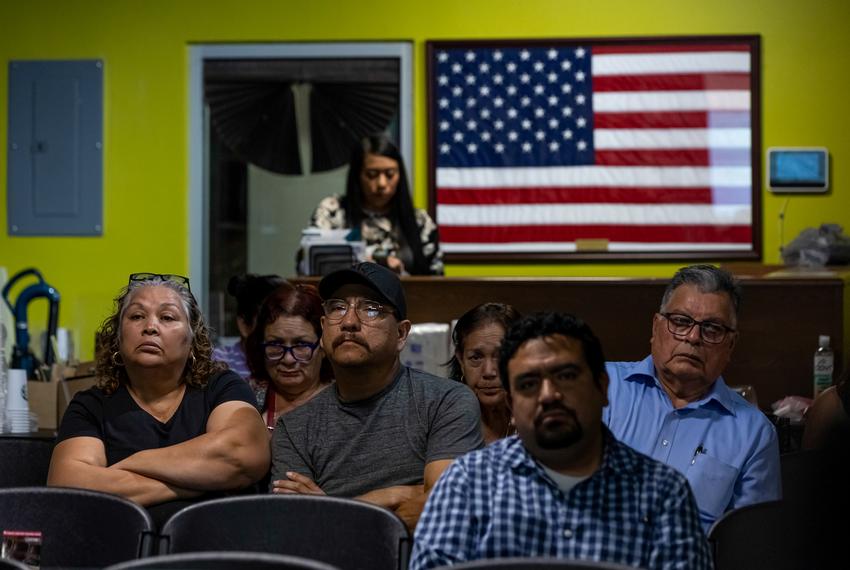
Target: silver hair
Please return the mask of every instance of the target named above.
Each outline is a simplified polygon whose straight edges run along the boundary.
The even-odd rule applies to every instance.
[[[737,320],[742,297],[740,285],[736,279],[728,272],[711,265],[701,264],[680,268],[673,277],[664,292],[660,307],[660,312],[666,312],[666,308],[675,289],[683,285],[694,285],[701,293],[726,293],[732,302],[735,320]]]

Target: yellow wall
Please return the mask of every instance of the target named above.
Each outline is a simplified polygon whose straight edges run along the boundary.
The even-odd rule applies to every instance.
[[[762,38],[762,147],[782,145],[824,145],[832,152],[832,190],[828,195],[790,198],[784,233],[787,241],[805,227],[828,221],[843,223],[850,232],[850,192],[843,187],[850,176],[844,161],[850,159],[846,98],[850,90],[850,36],[846,33],[850,4],[839,0],[526,0],[432,0],[426,1],[262,0],[115,0],[91,1],[0,0],[0,55],[5,69],[0,77],[0,140],[7,141],[7,61],[15,59],[101,58],[105,60],[105,92],[104,235],[99,238],[10,238],[6,231],[6,153],[0,153],[0,264],[11,273],[36,265],[63,296],[60,325],[73,329],[80,339],[82,357],[91,357],[93,331],[109,309],[111,299],[131,271],[187,272],[189,264],[187,195],[188,173],[188,47],[191,43],[365,40],[411,40],[415,42],[415,158],[418,165],[426,164],[426,131],[424,42],[428,39],[520,37],[584,37],[691,34],[760,34]],[[449,275],[516,275],[669,276],[680,263],[450,266]],[[778,263],[778,212],[785,199],[763,191],[763,247],[765,263]],[[426,169],[419,166],[415,182],[417,205],[426,205]]]

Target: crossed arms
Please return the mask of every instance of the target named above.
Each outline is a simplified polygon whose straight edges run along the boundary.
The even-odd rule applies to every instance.
[[[429,494],[442,473],[448,468],[452,460],[434,460],[426,464],[424,470],[424,485],[398,485],[372,490],[355,498],[393,510],[406,524],[411,530],[415,528]],[[283,479],[272,481],[272,492],[284,494],[304,494],[325,495],[324,491],[310,478],[302,474],[292,471],[285,472],[287,479]]]
[[[212,490],[228,490],[244,487],[260,479],[269,467],[270,455],[267,431],[257,411],[251,405],[241,401],[228,401],[216,406],[209,416],[204,434],[184,442],[166,447],[140,451],[108,467],[104,443],[100,438],[83,436],[70,438],[58,444],[53,453],[48,478],[48,485],[73,487],[104,491],[125,497],[144,506],[148,506],[172,500],[192,498]]]

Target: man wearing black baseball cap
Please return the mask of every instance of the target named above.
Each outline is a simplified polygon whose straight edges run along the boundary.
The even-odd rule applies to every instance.
[[[273,438],[272,492],[318,494],[357,497],[395,510],[413,529],[429,491],[454,458],[483,445],[479,421],[480,412],[476,396],[464,385],[401,365],[399,357],[411,328],[402,284],[395,272],[369,261],[326,275],[318,285],[324,307],[322,346],[334,369],[336,385],[279,419]]]

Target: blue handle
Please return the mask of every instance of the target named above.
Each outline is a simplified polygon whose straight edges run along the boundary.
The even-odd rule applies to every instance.
[[[29,268],[24,270],[23,270],[12,277],[4,287],[2,291],[2,296],[10,310],[14,313],[15,309],[10,300],[8,295],[14,284],[23,278],[29,275],[33,275],[36,276],[40,284],[45,284],[44,279],[38,270],[34,268]]]

